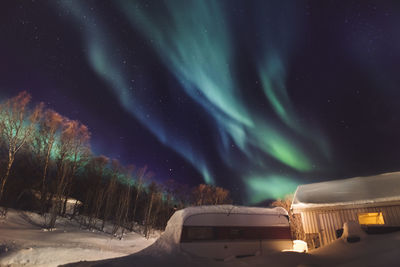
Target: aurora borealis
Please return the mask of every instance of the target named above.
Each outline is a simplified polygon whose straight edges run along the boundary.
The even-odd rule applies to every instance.
[[[254,203],[292,193],[300,183],[364,175],[399,170],[400,107],[397,103],[399,82],[397,73],[400,55],[399,20],[400,6],[394,1],[253,1],[172,0],[168,1],[95,1],[66,0],[62,1],[3,1],[0,13],[2,40],[0,44],[0,97],[7,97],[22,89],[31,92],[35,101],[42,101],[59,112],[85,123],[92,132],[94,152],[139,165],[147,164],[160,181],[172,178],[186,184],[209,183],[229,188],[238,202]]]

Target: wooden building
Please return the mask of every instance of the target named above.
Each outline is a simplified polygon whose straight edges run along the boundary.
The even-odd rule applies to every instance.
[[[310,247],[315,248],[329,244],[341,236],[343,224],[348,221],[357,221],[367,233],[380,233],[400,230],[400,172],[394,172],[374,176],[360,177],[302,185],[298,186],[293,200],[292,207],[293,212],[301,215],[303,227]]]

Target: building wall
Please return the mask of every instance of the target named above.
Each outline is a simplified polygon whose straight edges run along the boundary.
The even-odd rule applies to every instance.
[[[300,211],[304,230],[306,234],[318,234],[320,246],[324,246],[336,240],[336,230],[342,228],[344,223],[348,221],[358,221],[358,213],[375,212],[382,212],[386,226],[400,226],[400,205],[389,205],[387,206],[374,206],[366,207],[356,206],[352,208],[345,208],[341,209],[335,208],[330,209],[328,208],[308,210]]]

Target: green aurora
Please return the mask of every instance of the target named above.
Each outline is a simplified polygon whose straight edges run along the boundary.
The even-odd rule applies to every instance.
[[[118,9],[130,23],[131,27],[142,34],[167,68],[181,85],[183,91],[206,111],[218,131],[220,157],[229,165],[247,187],[250,202],[258,201],[263,198],[280,197],[293,191],[297,184],[296,173],[306,173],[313,170],[313,157],[302,146],[301,141],[315,142],[316,149],[321,155],[328,156],[327,143],[320,136],[299,123],[296,114],[296,109],[291,103],[285,84],[285,67],[286,51],[273,46],[275,42],[264,41],[268,44],[265,54],[257,64],[258,75],[267,101],[275,114],[261,113],[253,108],[253,104],[243,97],[243,89],[236,77],[237,61],[236,56],[238,52],[234,42],[235,34],[224,11],[226,7],[224,1],[169,1],[159,2],[156,8],[151,9],[134,1],[118,1]],[[163,143],[172,148],[181,155],[201,173],[206,183],[215,183],[218,179],[214,174],[200,148],[195,146],[189,139],[177,139],[172,131],[163,125],[162,118],[145,109],[141,104],[146,96],[137,95],[130,90],[129,80],[132,75],[123,65],[124,51],[116,57],[111,48],[119,45],[103,22],[93,14],[91,17],[82,15],[86,7],[82,3],[65,1],[63,5],[74,13],[74,22],[83,29],[88,55],[88,60],[94,71],[109,84],[112,91],[120,100],[122,106],[141,122]],[[281,164],[289,169],[290,177],[273,175],[274,171],[270,166]],[[231,154],[232,142],[249,163],[244,169],[239,159]],[[254,178],[250,173],[264,174]],[[151,120],[146,120],[146,114],[151,114]]]

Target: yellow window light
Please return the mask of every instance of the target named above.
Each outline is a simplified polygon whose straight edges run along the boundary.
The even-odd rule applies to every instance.
[[[359,213],[358,216],[359,224],[362,225],[381,225],[385,224],[382,212],[373,212],[369,213]]]

